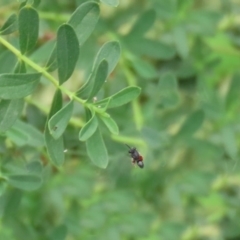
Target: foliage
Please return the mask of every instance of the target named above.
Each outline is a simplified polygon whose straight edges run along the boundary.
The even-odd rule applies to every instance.
[[[0,6],[0,144],[1,181],[0,212],[2,226],[0,230],[1,239],[61,239],[159,239],[170,240],[174,239],[191,240],[202,239],[231,240],[240,238],[239,222],[240,218],[239,205],[240,170],[239,165],[239,117],[240,61],[238,16],[240,5],[237,1],[225,0],[203,1],[175,0],[127,1],[108,0],[94,1],[75,0],[71,1],[49,1],[31,0],[25,1],[3,0]],[[132,167],[125,144],[137,147],[143,156],[145,165],[144,169]]]

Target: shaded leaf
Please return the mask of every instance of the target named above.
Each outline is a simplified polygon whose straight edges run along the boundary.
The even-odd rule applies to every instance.
[[[221,129],[221,132],[223,145],[227,154],[233,159],[238,159],[238,148],[236,140],[236,134],[234,130],[231,126],[226,126]]]
[[[98,122],[97,118],[94,113],[91,118],[82,128],[79,133],[79,140],[81,141],[85,141],[90,137],[93,135],[96,130],[98,126]]]
[[[24,103],[23,99],[17,99],[15,100],[1,100],[0,105],[0,132],[4,132],[8,130],[15,122],[17,120],[23,109]]]
[[[118,126],[114,120],[110,117],[100,116],[100,118],[104,123],[111,133],[116,134],[120,133],[119,132]]]
[[[235,74],[232,78],[230,84],[226,97],[226,107],[229,111],[232,107],[232,109],[237,109],[239,105],[239,102],[235,100],[237,99],[239,95],[240,83],[240,74]]]
[[[156,59],[160,59],[167,60],[172,59],[175,55],[176,53],[175,48],[163,42],[148,39],[144,38],[140,38],[130,35],[124,39],[125,42],[129,49],[134,53],[138,55],[141,55],[150,57]]]
[[[17,74],[0,74],[0,97],[4,99],[13,99],[25,97],[31,94],[34,90],[40,81],[41,73],[32,73],[24,74],[21,73]]]
[[[182,137],[180,138],[187,137],[188,137],[194,134],[201,126],[204,120],[204,114],[202,110],[198,110],[189,115],[189,116],[185,121],[177,134],[177,137]]]
[[[87,151],[88,155],[93,163],[99,167],[102,168],[106,168],[108,164],[108,155],[106,147],[99,129],[97,129],[94,133],[86,142]]]
[[[119,42],[115,41],[112,41],[105,43],[100,49],[98,53],[94,62],[94,67],[92,68],[96,69],[96,68],[104,59],[107,61],[108,65],[108,77],[113,70],[116,66],[119,60],[121,52],[121,50]]]
[[[14,73],[26,73],[26,67],[24,62],[20,60],[19,60],[16,66],[15,65]]]
[[[108,64],[106,60],[103,60],[99,65],[97,69],[96,74],[94,80],[94,84],[91,92],[89,96],[88,95],[88,100],[91,100],[99,91],[103,85],[107,77],[108,69]]]
[[[141,76],[141,77],[149,79],[150,78],[155,78],[157,76],[157,72],[152,64],[139,58],[135,58],[131,60],[131,63],[136,72]]]
[[[51,160],[54,165],[59,166],[63,164],[64,162],[65,157],[64,154],[64,149],[63,140],[62,136],[57,139],[57,140],[53,138],[53,137],[50,133],[48,126],[48,120],[57,112],[62,108],[62,95],[60,90],[57,90],[54,96],[50,112],[48,118],[45,128],[44,136],[45,138],[45,142],[48,154]]]
[[[178,85],[177,80],[174,74],[170,73],[166,73],[160,78],[158,86],[159,92],[159,96],[161,105],[165,107],[174,107],[178,104],[179,100],[178,89]]]
[[[33,160],[35,161],[32,161],[28,163],[27,162],[26,168],[28,172],[33,174],[40,175],[42,174],[43,168],[42,162],[38,160]]]
[[[125,88],[108,98],[106,98],[95,103],[95,105],[97,105],[102,108],[104,107],[109,100],[109,98],[111,99],[109,103],[108,108],[113,108],[121,106],[133,100],[138,97],[141,91],[142,90],[138,87],[131,86],[126,88]]]
[[[8,73],[13,71],[14,67],[14,66],[17,62],[17,59],[15,55],[11,52],[7,50],[1,53],[0,54],[0,73]]]
[[[35,147],[42,147],[44,144],[43,134],[41,132],[31,125],[20,120],[17,120],[12,127],[12,128],[7,131],[7,135],[12,141],[21,146],[22,145],[27,145]],[[23,139],[19,139],[20,136]]]
[[[86,82],[76,93],[77,96],[83,98],[88,98],[89,95],[93,87],[95,78],[96,72],[100,63],[104,60],[106,60],[108,64],[108,72],[107,76],[109,76],[109,75],[115,67],[119,59],[120,55],[120,46],[118,42],[114,41],[110,42],[108,42],[103,45],[99,51],[96,57],[93,65],[93,69],[91,73],[91,74]]]
[[[23,193],[18,189],[9,189],[8,191],[1,195],[0,204],[2,208],[3,205],[3,209],[0,210],[0,216],[5,218],[4,219],[4,220],[9,219],[16,216],[20,205]]]
[[[65,24],[59,27],[57,34],[57,53],[58,73],[59,83],[61,84],[65,82],[72,74],[79,56],[79,45],[77,37],[74,30],[73,29],[70,25]]]
[[[0,35],[6,35],[14,32],[18,29],[17,20],[17,16],[16,14],[12,14],[6,21],[3,25],[0,30]]]
[[[152,9],[146,11],[142,14],[140,16],[135,23],[132,28],[130,32],[130,34],[139,36],[142,35],[149,30],[152,26],[155,20],[156,16],[156,14],[154,10]]]
[[[13,186],[20,189],[28,191],[32,191],[37,189],[40,187],[42,183],[42,179],[37,175],[32,175],[21,174],[17,175],[13,175],[7,176],[8,183]]]
[[[66,226],[65,225],[61,225],[57,227],[53,230],[53,231],[50,236],[50,240],[65,240],[67,236],[68,231]]]
[[[57,58],[57,52],[56,47],[55,45],[48,60],[46,65],[47,71],[51,72],[57,69],[58,65]]]
[[[54,114],[48,122],[48,125],[50,133],[53,137],[55,139],[57,139],[62,135],[66,128],[71,117],[73,110],[73,101],[71,101],[60,110]]]
[[[173,40],[175,41],[175,45],[178,53],[179,55],[182,59],[186,59],[188,57],[189,51],[188,43],[186,33],[184,28],[179,26],[173,29]]]
[[[33,0],[33,7],[36,8],[38,7],[41,2],[41,0]]]
[[[27,145],[29,139],[27,133],[22,131],[21,130],[21,129],[12,128],[10,129],[6,132],[6,136],[14,143],[18,146],[22,146]]]
[[[68,22],[68,24],[72,26],[75,31],[80,45],[81,45],[88,39],[90,35],[93,31],[98,21],[100,12],[99,5],[95,2],[87,2],[82,4],[75,10]]]
[[[18,22],[19,26],[19,38],[21,53],[23,54],[27,52],[33,48],[36,44],[38,39],[39,21],[39,19],[38,14],[36,10],[30,7],[25,7],[20,10]]]

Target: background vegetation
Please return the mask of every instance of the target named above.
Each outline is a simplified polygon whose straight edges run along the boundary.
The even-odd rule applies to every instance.
[[[240,103],[239,99],[240,77],[239,71],[240,63],[240,2],[232,0],[147,0],[135,0],[129,1],[103,0],[99,2],[100,16],[98,21],[96,12],[92,12],[82,24],[83,36],[75,35],[74,28],[62,24],[67,22],[79,5],[90,1],[78,0],[65,1],[59,0],[27,2],[11,0],[1,0],[0,11],[0,74],[0,126],[1,133],[0,142],[1,183],[0,210],[1,219],[0,236],[3,240],[33,239],[55,240],[90,239],[118,240],[123,239],[173,240],[177,239],[188,240],[235,240],[240,239],[240,166],[239,161]],[[139,86],[127,88],[129,99],[124,94],[122,103],[132,101],[126,105],[118,104],[106,111],[115,121],[106,119],[99,123],[99,141],[88,142],[91,134],[87,128],[79,135],[80,130],[94,113],[100,118],[109,117],[96,109],[92,99],[88,106],[82,101],[69,104],[69,91],[75,92],[82,86],[92,71],[94,59],[99,50],[107,42],[114,43],[101,62],[103,71],[98,71],[109,78],[97,95],[97,99],[106,98],[129,86]],[[44,73],[36,89],[28,84],[23,88],[11,88],[6,80],[6,74],[33,73],[35,78],[39,78],[37,66],[42,70],[50,56],[57,37],[57,70],[47,72],[61,83],[65,82],[63,88]],[[59,117],[47,129],[45,122],[62,107],[51,104],[56,88],[63,90],[63,103],[67,110],[72,107],[73,115],[67,126],[69,114],[63,114],[62,133],[56,132],[66,145],[52,145],[55,123],[59,124]],[[144,157],[145,168],[132,167],[125,143],[137,147]],[[80,54],[71,55],[70,65],[75,69],[73,74],[65,71],[66,62],[61,63],[61,49],[70,49],[71,54],[77,51],[80,42]],[[20,13],[25,17],[30,9],[30,41],[26,40],[21,23]],[[65,30],[70,37],[65,48],[59,45]],[[108,66],[115,61],[117,66],[110,75]],[[86,99],[91,92],[87,92],[79,94],[80,99]],[[14,100],[7,100],[19,92],[25,93]],[[60,103],[59,90],[55,95],[55,103]],[[84,112],[84,108],[92,109],[92,115]],[[39,31],[34,23],[37,19],[39,15]],[[43,135],[48,149],[48,154],[44,146]],[[107,58],[114,50],[113,59]],[[12,13],[17,15],[8,20]],[[15,50],[21,49],[21,54]]]

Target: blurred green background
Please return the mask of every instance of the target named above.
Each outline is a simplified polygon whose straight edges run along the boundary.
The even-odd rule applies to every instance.
[[[128,85],[136,85],[142,87],[142,92],[137,101],[109,112],[119,126],[120,136],[110,136],[107,130],[103,129],[105,142],[110,156],[109,166],[105,170],[99,169],[91,163],[86,153],[85,145],[78,141],[78,127],[73,124],[68,127],[65,138],[67,160],[62,169],[54,169],[43,156],[43,154],[28,146],[11,146],[16,157],[8,161],[17,168],[21,166],[21,152],[31,157],[31,161],[39,160],[39,171],[43,171],[45,177],[43,186],[35,192],[25,192],[3,185],[1,186],[0,209],[1,220],[0,237],[5,240],[35,239],[44,240],[102,239],[107,240],[177,240],[240,240],[240,166],[239,162],[240,126],[240,103],[239,99],[240,81],[240,2],[236,0],[120,0],[119,6],[115,8],[100,3],[101,16],[95,31],[81,49],[81,53],[75,73],[66,86],[75,91],[82,83],[82,79],[90,72],[94,57],[101,45],[109,40],[118,40],[122,48],[121,60],[98,97],[108,96]],[[32,60],[39,63],[46,61],[53,44],[50,40],[54,38],[58,26],[63,23],[83,0],[56,0],[42,1],[38,8],[40,19],[40,37],[38,46],[31,56]],[[44,129],[45,114],[36,106],[28,104],[22,118],[40,130]],[[33,97],[41,104],[43,109],[50,104],[54,88],[47,82]],[[144,157],[145,168],[132,167],[125,143],[137,147]],[[1,24],[13,12],[17,11],[19,2],[1,0],[0,17]],[[6,69],[14,59],[11,55],[1,55],[1,71]],[[83,109],[77,106],[75,110],[76,119],[84,121]]]

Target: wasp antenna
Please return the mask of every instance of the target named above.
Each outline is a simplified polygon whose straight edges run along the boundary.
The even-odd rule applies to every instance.
[[[125,144],[130,150],[131,148],[129,145]]]

